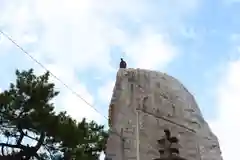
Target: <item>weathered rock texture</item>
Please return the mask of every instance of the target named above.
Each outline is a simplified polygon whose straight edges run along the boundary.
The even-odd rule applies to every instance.
[[[139,114],[140,128],[139,132],[140,148],[140,160],[150,160],[154,158],[159,158],[157,139],[158,141],[164,134],[163,130],[167,128],[173,133],[171,134],[175,136],[179,139],[180,149],[180,156],[185,158],[188,160],[222,160],[221,153],[217,137],[211,131],[207,123],[203,118],[200,110],[195,102],[194,98],[180,82],[172,77],[160,72],[138,69],[120,69],[117,74],[117,77],[109,109],[109,125],[112,132],[111,133],[107,143],[106,157],[115,160],[136,160],[136,108],[140,109]]]

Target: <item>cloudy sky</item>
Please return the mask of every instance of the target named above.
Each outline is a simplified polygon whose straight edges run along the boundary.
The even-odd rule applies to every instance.
[[[99,110],[103,116],[107,116],[108,105],[120,58],[122,57],[128,62],[128,66],[163,71],[177,78],[194,94],[206,120],[210,123],[212,129],[219,138],[224,160],[231,160],[237,158],[237,149],[240,139],[236,138],[232,141],[228,138],[240,134],[240,115],[239,103],[240,91],[240,28],[239,13],[240,1],[234,0],[103,0],[0,0],[0,28],[53,73]],[[1,77],[0,90],[8,89],[8,83],[15,80],[14,69],[25,69],[34,68],[37,73],[42,73],[44,70],[6,38],[0,35],[0,71]],[[67,110],[76,120],[85,117],[106,124],[106,119],[90,107],[61,84],[53,79],[61,93],[55,101],[58,110]]]

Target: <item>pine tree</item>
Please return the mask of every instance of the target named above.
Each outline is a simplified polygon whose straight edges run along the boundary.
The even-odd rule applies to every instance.
[[[65,112],[56,113],[54,109],[55,107],[51,100],[57,96],[59,92],[55,90],[54,84],[49,82],[49,71],[40,76],[36,76],[32,69],[29,70],[20,72],[18,69],[16,72],[16,82],[10,84],[10,88],[1,93],[0,94],[0,159],[9,159],[7,160],[16,159],[16,160],[23,159],[28,160],[32,158],[41,160],[50,159],[72,159],[74,158],[78,160],[96,160],[99,156],[100,152],[104,149],[105,143],[108,133],[104,130],[104,126],[98,124],[93,121],[87,123],[85,118],[80,123],[73,119]],[[28,144],[24,142],[26,138],[31,139],[27,141],[36,144]]]

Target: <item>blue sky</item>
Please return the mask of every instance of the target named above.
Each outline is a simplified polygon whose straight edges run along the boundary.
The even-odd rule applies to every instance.
[[[0,29],[4,31],[33,56],[46,66],[49,70],[59,77],[90,103],[95,105],[103,115],[107,116],[108,105],[114,83],[120,57],[124,57],[129,67],[149,69],[165,72],[179,79],[194,95],[206,119],[214,132],[219,138],[224,160],[231,160],[236,158],[235,143],[229,141],[230,133],[240,133],[239,124],[238,125],[240,111],[238,107],[240,92],[240,78],[239,74],[240,66],[240,23],[239,19],[240,13],[240,0],[214,0],[210,1],[204,0],[151,0],[116,0],[112,1],[108,0],[54,0],[14,1],[0,0]],[[1,90],[6,89],[10,81],[14,80],[14,69],[23,69],[34,68],[38,74],[44,72],[41,68],[7,39],[0,36],[0,74],[2,75],[0,85]],[[106,120],[65,88],[53,79],[61,93],[55,101],[58,110],[67,110],[74,118],[79,119],[86,117],[106,124]]]

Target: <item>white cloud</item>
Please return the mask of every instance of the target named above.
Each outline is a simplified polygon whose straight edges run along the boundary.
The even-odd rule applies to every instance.
[[[8,54],[6,53],[10,50],[8,49],[11,48],[13,46],[11,42],[0,33],[0,56],[4,54]]]
[[[143,33],[138,37],[137,37],[133,43],[128,46],[127,47],[126,53],[133,61],[135,65],[133,66],[136,67],[150,69],[152,69],[166,66],[176,55],[176,52],[174,47],[169,43],[167,39],[163,37],[163,35],[155,33],[150,29],[144,29]]]
[[[103,102],[108,104],[108,102],[109,104],[113,93],[113,90],[115,83],[114,81],[109,81],[107,82],[103,85],[100,87],[99,86],[98,92],[98,96],[102,101]]]
[[[68,112],[73,118],[78,119],[78,120],[83,118],[87,116],[88,120],[94,120],[99,123],[103,124],[106,120],[99,114],[103,114],[102,112],[98,113],[92,108],[77,96],[74,96],[70,93],[66,93],[62,95],[62,100],[59,100],[59,103],[63,102],[62,103],[62,104]],[[88,93],[87,89],[83,86],[81,85],[79,85],[75,87],[75,91],[80,95],[89,103],[92,105],[94,101],[94,99],[90,93]]]
[[[234,60],[236,61],[231,61],[226,67],[225,73],[223,75],[217,91],[217,103],[219,111],[217,120],[214,121],[210,123],[211,127],[218,137],[220,142],[220,146],[223,153],[223,156],[224,160],[229,160],[236,159],[238,152],[238,145],[240,142],[240,140],[238,136],[240,133],[240,123],[239,125],[240,119],[240,111],[239,107],[240,101],[239,96],[240,98],[240,77],[239,73],[240,67],[240,60]]]
[[[105,156],[106,155],[102,152],[100,155],[99,160],[104,160]]]
[[[239,3],[240,1],[240,0],[222,0],[223,3],[227,5],[232,5],[236,3]]]

